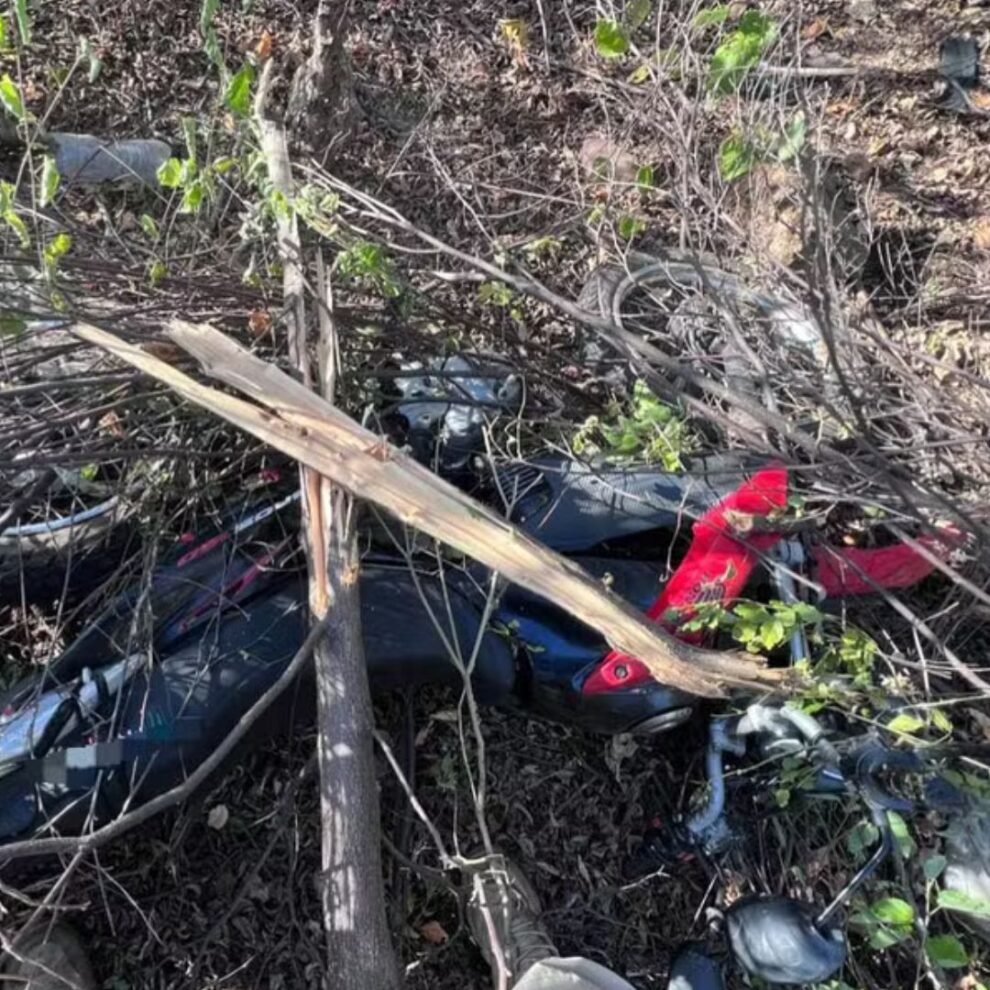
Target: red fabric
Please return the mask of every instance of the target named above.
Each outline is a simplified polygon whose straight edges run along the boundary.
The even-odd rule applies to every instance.
[[[930,575],[936,566],[908,544],[899,543],[886,547],[873,549],[841,548],[819,545],[812,550],[816,581],[823,586],[827,597],[872,594],[878,587],[889,590],[909,587]],[[915,541],[940,560],[945,560],[963,538],[959,530],[949,524],[941,527],[938,535],[923,534]]]
[[[761,556],[772,548],[780,539],[780,534],[762,532],[752,534],[744,539],[732,534],[746,522],[744,517],[763,518],[786,507],[788,479],[786,469],[777,464],[760,471],[699,518],[692,527],[692,540],[688,552],[647,613],[651,619],[658,620],[674,632],[680,622],[694,614],[694,605],[711,601],[727,604],[739,596]],[[696,633],[680,637],[690,641],[697,638]]]
[[[692,541],[686,556],[646,614],[685,642],[699,643],[703,634],[678,632],[679,625],[693,615],[695,605],[714,600],[728,606],[742,591],[761,555],[767,553],[780,538],[779,534],[760,532],[743,539],[734,535],[733,515],[764,518],[787,505],[787,472],[781,465],[771,465],[759,472],[698,519],[692,527]],[[935,566],[911,546],[903,543],[877,549],[815,547],[811,554],[817,582],[823,586],[827,597],[875,593],[878,587],[890,590],[911,586],[931,574]],[[587,694],[628,688],[652,679],[649,669],[637,659],[612,650],[586,679],[581,689]],[[952,549],[962,542],[963,536],[954,526],[944,525],[937,535],[922,535],[916,541],[940,560],[946,560]]]
[[[777,533],[755,533],[743,540],[731,534],[746,522],[743,517],[765,517],[786,507],[788,476],[784,466],[772,465],[760,471],[710,509],[693,524],[691,545],[685,557],[647,612],[648,616],[687,642],[698,643],[702,637],[700,633],[677,633],[679,624],[693,616],[696,604],[714,601],[727,604],[739,596],[759,560],[781,537]],[[649,671],[639,660],[612,650],[586,680],[582,688],[585,693],[595,693],[633,685],[651,678]]]

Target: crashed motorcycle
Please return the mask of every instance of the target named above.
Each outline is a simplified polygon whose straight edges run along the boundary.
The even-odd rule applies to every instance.
[[[249,707],[280,677],[305,639],[309,623],[305,574],[298,549],[299,497],[277,481],[209,534],[183,534],[170,558],[145,585],[123,593],[53,663],[0,698],[0,859],[4,842],[55,834],[78,834],[144,803],[186,779],[217,747]],[[598,468],[557,458],[507,465],[497,471],[492,483],[512,522],[602,580],[612,591],[670,630],[690,637],[680,627],[704,602],[730,603],[745,593],[765,597],[770,573],[778,576],[778,596],[794,593],[789,573],[829,598],[905,586],[922,579],[946,544],[937,537],[919,536],[924,552],[900,543],[876,549],[837,548],[782,538],[771,525],[788,504],[788,473],[778,465],[755,468],[744,458],[697,459],[684,473],[670,474],[651,468]],[[361,615],[368,671],[373,687],[381,690],[432,684],[463,685],[467,669],[478,701],[527,712],[601,733],[662,733],[689,719],[697,699],[656,681],[638,660],[615,652],[577,618],[518,586],[503,587],[492,598],[488,571],[472,563],[445,562],[408,544],[388,523],[370,518],[362,530]],[[300,686],[284,695],[252,733],[252,742],[304,715],[314,693]],[[744,536],[735,528],[741,518],[764,522]]]

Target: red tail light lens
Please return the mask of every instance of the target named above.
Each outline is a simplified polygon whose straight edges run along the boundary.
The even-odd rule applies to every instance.
[[[619,653],[611,653],[599,664],[585,680],[582,689],[582,694],[597,694],[626,689],[653,680],[648,668],[639,660]]]

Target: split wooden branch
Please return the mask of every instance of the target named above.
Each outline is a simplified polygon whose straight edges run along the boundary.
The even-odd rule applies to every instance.
[[[358,424],[274,366],[264,362],[209,326],[173,321],[170,337],[201,362],[207,373],[255,400],[248,402],[202,384],[162,361],[102,330],[89,326],[76,327],[75,334],[169,385],[184,398],[210,410],[343,486],[357,497],[371,501],[407,523],[496,570],[507,579],[555,603],[601,633],[614,648],[638,657],[661,682],[700,696],[722,696],[730,686],[759,690],[786,687],[787,673],[762,669],[754,657],[693,648],[674,639],[618,598],[571,561],[566,560]]]

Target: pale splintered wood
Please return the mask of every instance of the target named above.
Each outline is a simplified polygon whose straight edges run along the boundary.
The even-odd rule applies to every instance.
[[[757,659],[741,654],[702,650],[681,643],[642,616],[572,562],[550,550],[478,502],[441,479],[357,423],[273,365],[264,362],[210,326],[173,321],[170,332],[173,340],[201,362],[206,372],[260,403],[264,408],[202,384],[172,366],[102,330],[87,326],[76,327],[75,333],[172,387],[178,394],[220,416],[343,486],[357,497],[371,501],[412,526],[498,571],[507,579],[551,601],[601,633],[613,647],[638,657],[662,683],[702,696],[721,696],[730,685],[762,690],[784,687],[785,674],[763,669]]]

